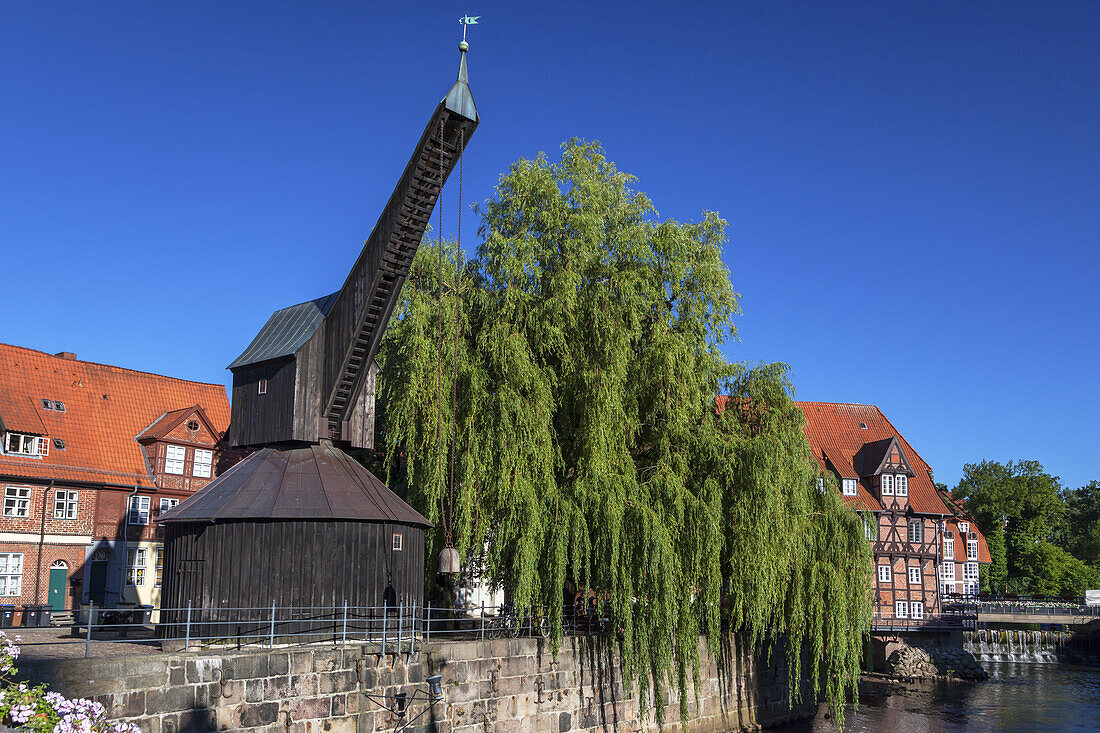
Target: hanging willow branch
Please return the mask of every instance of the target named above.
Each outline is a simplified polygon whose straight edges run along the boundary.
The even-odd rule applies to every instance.
[[[800,650],[807,649],[814,689],[840,707],[857,682],[863,635],[870,621],[869,552],[859,520],[832,491],[821,493],[784,365],[748,367],[727,362],[719,348],[736,334],[732,321],[740,306],[721,255],[727,224],[711,212],[697,222],[658,221],[646,195],[631,190],[632,179],[606,160],[599,145],[574,142],[564,145],[561,160],[520,160],[500,179],[495,196],[480,207],[480,242],[474,259],[466,263],[454,242],[422,245],[383,345],[382,390],[391,481],[402,482],[414,505],[438,524],[443,485],[441,453],[456,447],[454,539],[464,558],[478,560],[488,580],[504,585],[517,609],[548,608],[555,647],[562,633],[562,603],[591,588],[607,599],[612,627],[621,631],[622,666],[643,704],[670,684],[679,688],[682,714],[698,667],[699,636],[714,650],[726,605],[729,627],[761,646],[785,637],[793,695],[804,675]],[[435,378],[440,344],[454,342],[454,409],[439,409]],[[439,282],[461,282],[462,288],[443,288],[443,298],[461,299],[437,311]],[[717,394],[733,395],[725,410],[716,410]],[[443,542],[437,530],[431,539],[436,553]],[[432,272],[440,254],[445,266]]]

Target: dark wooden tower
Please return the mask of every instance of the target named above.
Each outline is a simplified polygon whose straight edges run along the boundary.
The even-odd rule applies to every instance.
[[[233,376],[230,442],[235,446],[251,446],[288,441],[316,441],[325,437],[351,447],[373,448],[375,358],[381,338],[441,190],[479,122],[468,84],[465,50],[462,54],[457,82],[435,109],[378,221],[340,291],[274,312],[246,350],[229,366]]]
[[[442,188],[479,122],[469,87],[463,42],[458,80],[434,111],[378,221],[341,289],[332,294],[275,312],[246,349],[229,367],[233,374],[230,444],[259,449],[158,520],[165,525],[165,569],[161,607],[202,609],[195,618],[209,630],[242,620],[240,609],[358,606],[422,603],[425,561],[424,532],[431,524],[340,448],[373,447],[375,355]],[[166,633],[182,636],[181,626],[169,626]],[[171,624],[177,615],[169,611],[164,617]]]

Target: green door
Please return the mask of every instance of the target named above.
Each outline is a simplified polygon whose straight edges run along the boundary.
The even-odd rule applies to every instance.
[[[50,605],[54,611],[62,611],[65,607],[65,592],[67,581],[68,569],[65,567],[50,567],[49,578],[48,600]]]

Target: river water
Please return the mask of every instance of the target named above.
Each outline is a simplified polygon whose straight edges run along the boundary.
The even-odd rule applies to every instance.
[[[906,684],[893,688],[879,687],[861,692],[860,707],[846,710],[845,733],[869,732],[930,733],[962,731],[991,731],[1060,733],[1100,731],[1100,668],[1006,662],[993,662],[984,664],[991,676],[988,681],[976,683],[932,684]],[[838,729],[832,716],[822,711],[814,721],[805,721],[778,729],[784,733],[811,731],[815,733],[837,733]]]

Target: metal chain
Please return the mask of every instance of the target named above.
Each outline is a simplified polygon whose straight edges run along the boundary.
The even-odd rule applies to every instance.
[[[452,380],[452,409],[450,455],[450,481],[448,497],[449,503],[449,513],[454,514],[454,489],[455,445],[457,438],[457,390],[459,347],[459,287],[460,265],[462,260],[461,241],[461,221],[463,201],[463,172],[464,128],[459,129],[459,195],[458,208],[456,268],[454,282],[453,343],[454,356]],[[448,521],[444,529],[447,545],[450,546],[452,542],[451,521],[452,517],[448,517]]]
[[[437,470],[439,478],[439,491],[440,513],[445,534],[447,534],[447,524],[446,507],[444,503],[444,493],[442,417],[442,378],[443,342],[443,229],[443,199],[442,192],[445,169],[444,121],[441,119],[439,129],[439,180],[440,190],[437,195],[438,219],[438,264],[437,297],[438,303],[437,320],[439,351],[437,359],[436,379],[437,403],[437,446],[438,453]]]

